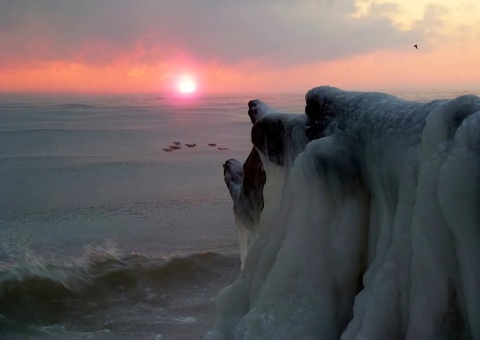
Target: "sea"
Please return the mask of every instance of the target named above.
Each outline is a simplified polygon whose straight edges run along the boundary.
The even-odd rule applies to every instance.
[[[251,123],[247,113],[248,100],[258,98],[280,111],[302,114],[305,106],[303,93],[176,96],[143,95],[0,94],[0,339],[201,339],[212,327],[216,317],[215,302],[219,291],[236,280],[240,273],[240,261],[231,199],[224,183],[222,165],[229,157],[244,161],[252,148],[250,140]],[[402,98],[420,101],[454,97],[463,93],[399,93]],[[169,150],[178,144],[181,148]]]

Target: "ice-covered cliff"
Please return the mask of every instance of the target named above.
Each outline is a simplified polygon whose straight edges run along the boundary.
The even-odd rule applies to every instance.
[[[414,103],[381,93],[348,92],[329,87],[318,87],[307,92],[305,115],[281,114],[256,99],[249,103],[254,149],[242,168],[230,159],[225,165],[225,178],[235,203],[236,222],[253,232],[253,241],[245,259],[242,273],[235,283],[223,290],[218,298],[218,319],[206,339],[480,339],[480,97],[462,96],[452,100],[440,100],[427,103]]]

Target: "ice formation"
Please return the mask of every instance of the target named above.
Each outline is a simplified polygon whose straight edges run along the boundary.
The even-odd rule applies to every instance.
[[[386,94],[351,92],[329,87],[318,87],[307,92],[305,115],[281,114],[257,100],[249,102],[254,150],[261,159],[257,162],[250,160],[233,172],[226,166],[226,182],[236,171],[235,214],[254,235],[240,278],[220,293],[217,303],[218,319],[206,339],[480,339],[480,98],[470,95],[424,103],[409,102]],[[265,178],[254,177],[264,172]]]

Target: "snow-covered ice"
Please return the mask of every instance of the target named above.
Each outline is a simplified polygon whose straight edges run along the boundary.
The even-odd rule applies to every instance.
[[[218,319],[206,339],[470,339],[480,338],[480,98],[469,94],[452,100],[437,100],[426,103],[411,102],[381,93],[348,92],[329,87],[316,87],[306,94],[305,115],[279,113],[259,100],[251,101],[249,113],[252,123],[252,142],[260,160],[247,160],[241,170],[237,164],[236,190],[233,195],[237,218],[254,236],[240,278],[220,293],[217,304]],[[261,206],[261,215],[249,210]],[[227,185],[231,174],[226,168]]]

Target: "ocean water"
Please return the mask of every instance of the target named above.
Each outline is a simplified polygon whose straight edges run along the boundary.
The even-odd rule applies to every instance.
[[[8,95],[0,95],[0,338],[64,339],[79,338],[191,339],[202,337],[213,324],[215,316],[215,299],[220,289],[231,283],[239,274],[239,262],[231,200],[224,184],[222,163],[229,158],[245,159],[250,151],[250,121],[247,114],[247,102],[253,96],[216,96],[196,98],[167,98],[154,95],[119,96],[86,96]],[[301,112],[304,103],[301,95],[272,95],[263,98],[284,111]],[[182,149],[169,152],[162,150],[175,142],[182,142]],[[185,143],[197,145],[190,149]]]
[[[220,290],[234,281],[241,271],[231,201],[224,183],[222,165],[227,158],[245,159],[250,151],[250,121],[247,114],[247,101],[257,97],[280,111],[302,113],[305,101],[302,94],[209,96],[194,98],[168,98],[154,95],[116,96],[61,96],[0,94],[0,339],[30,338],[35,339],[199,339],[210,329],[215,319],[215,299]],[[450,93],[400,94],[406,99],[424,101],[440,97],[449,98],[458,95]],[[166,152],[162,149],[172,145],[175,140],[182,143],[182,149]],[[190,148],[185,143],[197,145]]]

